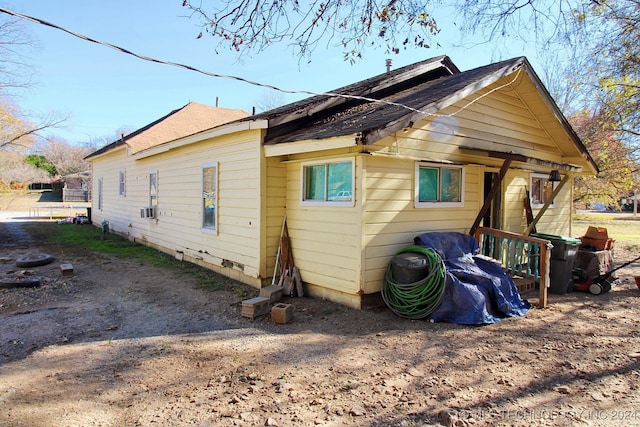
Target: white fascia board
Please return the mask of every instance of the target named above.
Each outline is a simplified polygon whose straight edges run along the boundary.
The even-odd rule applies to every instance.
[[[271,145],[265,145],[264,148],[265,157],[273,157],[294,154],[306,153],[333,149],[355,147],[358,143],[359,136],[355,134],[351,135],[317,140],[306,140],[291,142],[284,142]]]
[[[264,129],[268,127],[268,120],[259,120],[257,121],[246,121],[219,126],[215,128],[195,134],[146,149],[132,155],[135,159],[141,159],[157,155],[181,147],[209,139],[223,136],[242,131]]]
[[[96,159],[109,155],[111,155],[121,150],[127,149],[127,154],[129,154],[128,145],[127,147],[126,143],[121,145],[104,152],[96,155],[91,156],[87,161],[92,162]]]

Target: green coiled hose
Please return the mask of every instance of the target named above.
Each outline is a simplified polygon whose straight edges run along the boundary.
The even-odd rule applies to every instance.
[[[436,251],[428,247],[417,245],[411,245],[399,251],[394,255],[410,252],[422,254],[426,256],[429,268],[428,276],[423,279],[413,283],[406,284],[395,281],[393,277],[391,264],[390,262],[385,275],[381,293],[383,300],[392,311],[399,316],[411,319],[420,319],[426,317],[438,308],[444,297],[446,274],[446,268],[442,259]]]

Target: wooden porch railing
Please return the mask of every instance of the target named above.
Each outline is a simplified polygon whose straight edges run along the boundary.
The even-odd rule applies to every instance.
[[[484,227],[480,227],[475,231],[474,236],[479,245],[480,254],[493,258],[501,264],[507,273],[514,278],[531,280],[533,284],[538,281],[539,289],[539,300],[538,305],[541,309],[548,305],[548,287],[550,282],[551,250],[553,246],[550,241],[543,239],[515,233]]]

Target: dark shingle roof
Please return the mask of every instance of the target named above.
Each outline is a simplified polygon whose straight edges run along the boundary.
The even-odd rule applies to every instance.
[[[395,86],[417,79],[434,78],[461,72],[446,55],[432,58],[387,72],[331,91],[332,94],[339,94],[353,96],[370,97],[377,98],[376,94],[395,90]],[[348,104],[351,100],[344,98],[326,95],[317,95],[252,116],[250,120],[268,119],[271,127],[303,117],[341,105]]]
[[[408,78],[402,78],[413,66],[403,67],[394,73],[388,73],[333,91],[335,93],[356,94],[380,100],[380,102],[346,99],[337,100],[331,96],[318,96],[276,109],[251,118],[269,119],[269,129],[265,138],[265,145],[311,139],[321,139],[356,134],[360,134],[364,143],[371,143],[424,117],[429,113],[433,113],[481,88],[491,84],[524,64],[525,58],[515,58],[464,72],[444,73],[433,73],[433,69],[428,72],[416,73]],[[305,113],[310,106],[322,105],[328,105],[324,110],[316,110],[311,114]],[[285,113],[290,120],[282,120]],[[443,57],[439,57],[436,61],[442,61]]]

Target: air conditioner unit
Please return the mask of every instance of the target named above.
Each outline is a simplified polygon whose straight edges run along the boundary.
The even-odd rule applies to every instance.
[[[150,206],[146,207],[140,208],[140,217],[143,218],[155,218],[156,216],[156,210],[155,206]]]

